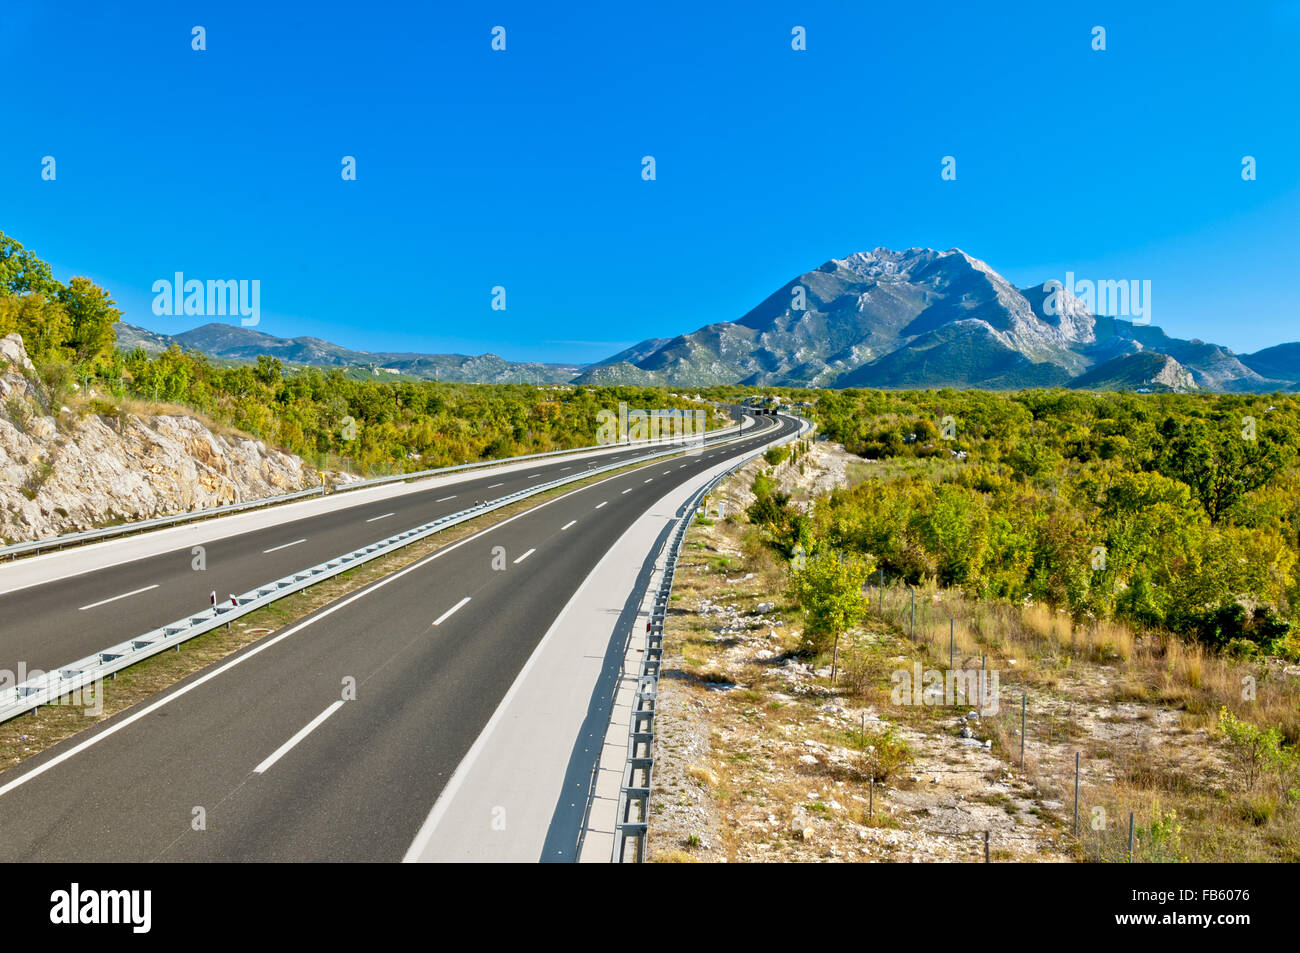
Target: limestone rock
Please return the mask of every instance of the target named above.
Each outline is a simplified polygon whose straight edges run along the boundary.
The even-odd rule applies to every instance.
[[[101,416],[87,413],[79,417],[56,404],[52,408],[40,385],[23,374],[33,368],[18,334],[0,338],[0,538],[9,543],[55,536],[123,521],[131,521],[269,497],[317,485],[320,477],[297,456],[268,448],[264,443],[242,436],[215,433],[194,417],[173,414]]]

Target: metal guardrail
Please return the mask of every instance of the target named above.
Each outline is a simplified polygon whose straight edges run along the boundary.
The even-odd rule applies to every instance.
[[[417,541],[442,530],[548,490],[600,474],[683,452],[680,445],[631,460],[621,460],[601,467],[585,469],[556,480],[530,487],[437,519],[269,583],[158,628],[0,691],[0,722],[67,697],[73,697],[101,679],[149,657],[180,645],[184,642],[263,607],[279,599]],[[740,435],[720,442],[744,438]]]
[[[666,439],[649,439],[516,456],[485,461],[478,461],[465,464],[351,482],[338,486],[334,492],[345,492],[354,489],[434,476],[459,471],[503,465],[519,461],[623,447],[632,447],[652,445],[686,445],[697,438],[693,436],[680,436]],[[737,429],[741,424],[734,424],[706,433],[707,437],[721,436]]]
[[[76,532],[41,540],[37,540],[0,547],[0,557],[16,558],[23,555],[110,538],[191,521],[273,505],[307,497],[323,495],[326,489],[322,486],[261,499],[230,504],[179,514],[153,518],[112,527]]]
[[[659,679],[662,662],[664,629],[677,564],[687,531],[702,501],[724,480],[768,449],[797,439],[812,428],[811,422],[799,416],[801,425],[798,431],[745,457],[721,473],[690,498],[666,549],[664,567],[646,628],[646,640],[629,722],[628,755],[621,782],[612,859],[614,863],[644,863],[649,823],[654,763],[654,723],[656,715]]]
[[[0,558],[16,559],[20,556],[108,539],[254,509],[272,506],[312,496],[326,495],[327,487],[323,486],[258,499],[154,518],[108,527],[65,534],[59,536],[0,547]],[[525,460],[610,449],[614,447],[631,447],[651,445],[683,445],[694,438],[687,437],[664,440],[641,440],[618,444],[600,445],[509,457],[351,482],[334,487],[332,492],[344,492],[365,487],[425,478],[466,470],[505,465]],[[740,423],[706,433],[708,438],[724,435],[740,427]]]

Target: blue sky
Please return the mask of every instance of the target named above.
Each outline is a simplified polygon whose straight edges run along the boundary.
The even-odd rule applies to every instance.
[[[1300,125],[1295,121],[1300,11],[1298,2],[1137,4],[1126,2],[867,4],[858,2],[608,3],[84,3],[7,0],[0,15],[0,58],[9,82],[0,160],[0,228],[52,262],[61,277],[85,273],[113,291],[128,320],[161,331],[182,331],[198,321],[152,315],[152,282],[181,270],[187,277],[260,279],[263,332],[285,336],[312,334],[365,350],[494,352],[513,359],[593,361],[641,338],[671,335],[740,316],[789,279],[831,258],[878,246],[962,247],[1022,286],[1050,278],[1151,279],[1153,323],[1180,337],[1203,337],[1244,352],[1300,337]],[[942,156],[957,157],[957,180],[940,180]],[[341,180],[342,156],[357,157],[357,181]],[[1257,158],[1258,180],[1241,180],[1242,156]],[[192,26],[207,28],[207,51],[191,50]],[[641,180],[641,156],[656,157],[657,180]],[[492,52],[490,30],[505,26],[507,51]],[[793,26],[807,28],[807,51],[791,50]],[[1090,49],[1093,26],[1107,28],[1105,52]],[[507,288],[507,310],[490,310],[495,285]],[[55,156],[57,179],[42,181],[41,158]]]

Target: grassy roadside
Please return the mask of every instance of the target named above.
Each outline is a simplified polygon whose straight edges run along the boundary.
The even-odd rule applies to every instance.
[[[782,595],[787,570],[756,540],[756,531],[737,509],[757,462],[711,498],[707,507],[726,509],[726,517],[697,520],[690,529],[677,574],[665,638],[664,668],[656,724],[656,774],[651,806],[649,856],[652,861],[773,862],[962,862],[983,860],[983,831],[990,831],[992,860],[1067,861],[1070,847],[1032,785],[1014,775],[989,748],[974,740],[965,745],[954,723],[960,712],[917,706],[890,706],[888,672],[909,665],[916,654],[883,620],[871,619],[841,645],[837,678],[831,684],[831,659],[800,654],[800,611]]]
[[[296,593],[233,621],[228,627],[214,629],[183,643],[179,651],[162,652],[117,673],[115,678],[102,683],[102,712],[86,714],[88,698],[76,704],[48,705],[0,724],[0,780],[4,771],[150,697],[213,664],[332,603],[465,538],[562,495],[642,467],[655,465],[663,460],[630,465],[552,489],[456,525]]]
[[[696,521],[689,532],[671,602],[656,728],[656,787],[651,804],[650,859],[662,861],[983,861],[983,832],[989,831],[992,861],[1126,862],[1131,812],[1135,862],[1300,861],[1300,763],[1293,752],[1300,733],[1300,667],[1278,660],[1213,654],[1159,632],[1138,632],[1109,622],[1079,622],[1039,605],[983,601],[935,587],[917,587],[914,636],[910,589],[872,586],[868,618],[840,641],[835,682],[831,683],[831,654],[808,656],[800,648],[801,610],[783,595],[789,572],[743,515],[756,464],[722,487],[708,505],[728,515]],[[895,696],[896,674],[922,670],[996,674],[992,704],[979,711],[978,699],[918,703]],[[1075,756],[1079,764],[1079,828],[1074,831]],[[1021,763],[1021,697],[1026,701],[1025,761]]]
[[[974,666],[983,656],[1002,681],[1000,710],[984,724],[998,756],[1018,767],[1021,698],[1025,698],[1028,724],[1025,777],[1072,813],[1075,755],[1080,759],[1080,831],[1074,847],[1078,860],[1106,862],[1126,859],[1129,814],[1133,813],[1137,859],[1159,861],[1295,862],[1300,859],[1300,762],[1294,748],[1300,735],[1300,668],[1278,659],[1238,658],[1211,652],[1162,632],[1138,632],[1114,622],[1075,623],[1068,614],[1041,606],[974,600],[959,593],[931,587],[917,590],[914,650],[927,666],[946,665],[951,631],[957,657]],[[904,640],[912,631],[911,592],[887,588],[872,611]]]

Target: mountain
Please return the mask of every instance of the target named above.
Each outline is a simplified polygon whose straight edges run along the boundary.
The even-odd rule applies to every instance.
[[[349,349],[315,337],[281,338],[237,325],[212,323],[175,335],[160,334],[119,321],[116,326],[118,347],[129,350],[139,345],[150,353],[158,353],[175,344],[185,350],[198,352],[220,361],[253,362],[262,354],[274,356],[286,364],[346,368],[372,374],[399,374],[426,379],[482,383],[561,383],[569,381],[582,371],[582,365],[512,362],[491,354],[472,356],[452,354],[374,353]]]
[[[678,386],[721,384],[897,388],[978,387],[992,389],[1065,386],[1141,387],[1246,392],[1300,389],[1293,344],[1241,357],[1218,345],[1169,337],[1162,329],[1091,313],[1075,295],[1049,283],[1018,289],[985,263],[957,249],[912,248],[902,252],[879,248],[832,260],[790,281],[736,321],[720,322],[674,338],[647,340],[584,370],[577,382],[650,383]],[[1144,354],[1157,354],[1156,360],[1118,360]]]
[[[1293,342],[1275,346],[1241,357],[1241,362],[1253,371],[1266,377],[1300,383],[1300,343]]]
[[[1300,343],[1283,344],[1243,356],[1210,342],[1174,338],[1158,327],[1091,313],[1081,300],[1052,281],[1020,289],[962,249],[913,248],[902,251],[878,248],[830,261],[789,281],[737,320],[719,322],[676,337],[647,339],[592,365],[511,362],[494,355],[375,353],[352,350],[315,337],[280,338],[234,324],[209,324],[171,337],[119,323],[118,345],[156,352],[175,344],[219,361],[247,362],[267,353],[287,364],[346,368],[351,375],[402,374],[425,379],[495,383],[519,382],[694,387],[717,385],[894,388],[964,388],[1015,389],[1039,387],[1263,393],[1300,390]]]
[[[120,349],[129,351],[139,347],[151,354],[156,354],[166,350],[174,343],[178,343],[174,337],[154,332],[123,322],[118,322],[115,326],[117,345]]]
[[[1067,386],[1077,389],[1098,390],[1132,390],[1142,392],[1167,392],[1186,393],[1198,390],[1193,374],[1171,356],[1151,351],[1145,351],[1114,358],[1092,368],[1070,381]]]

